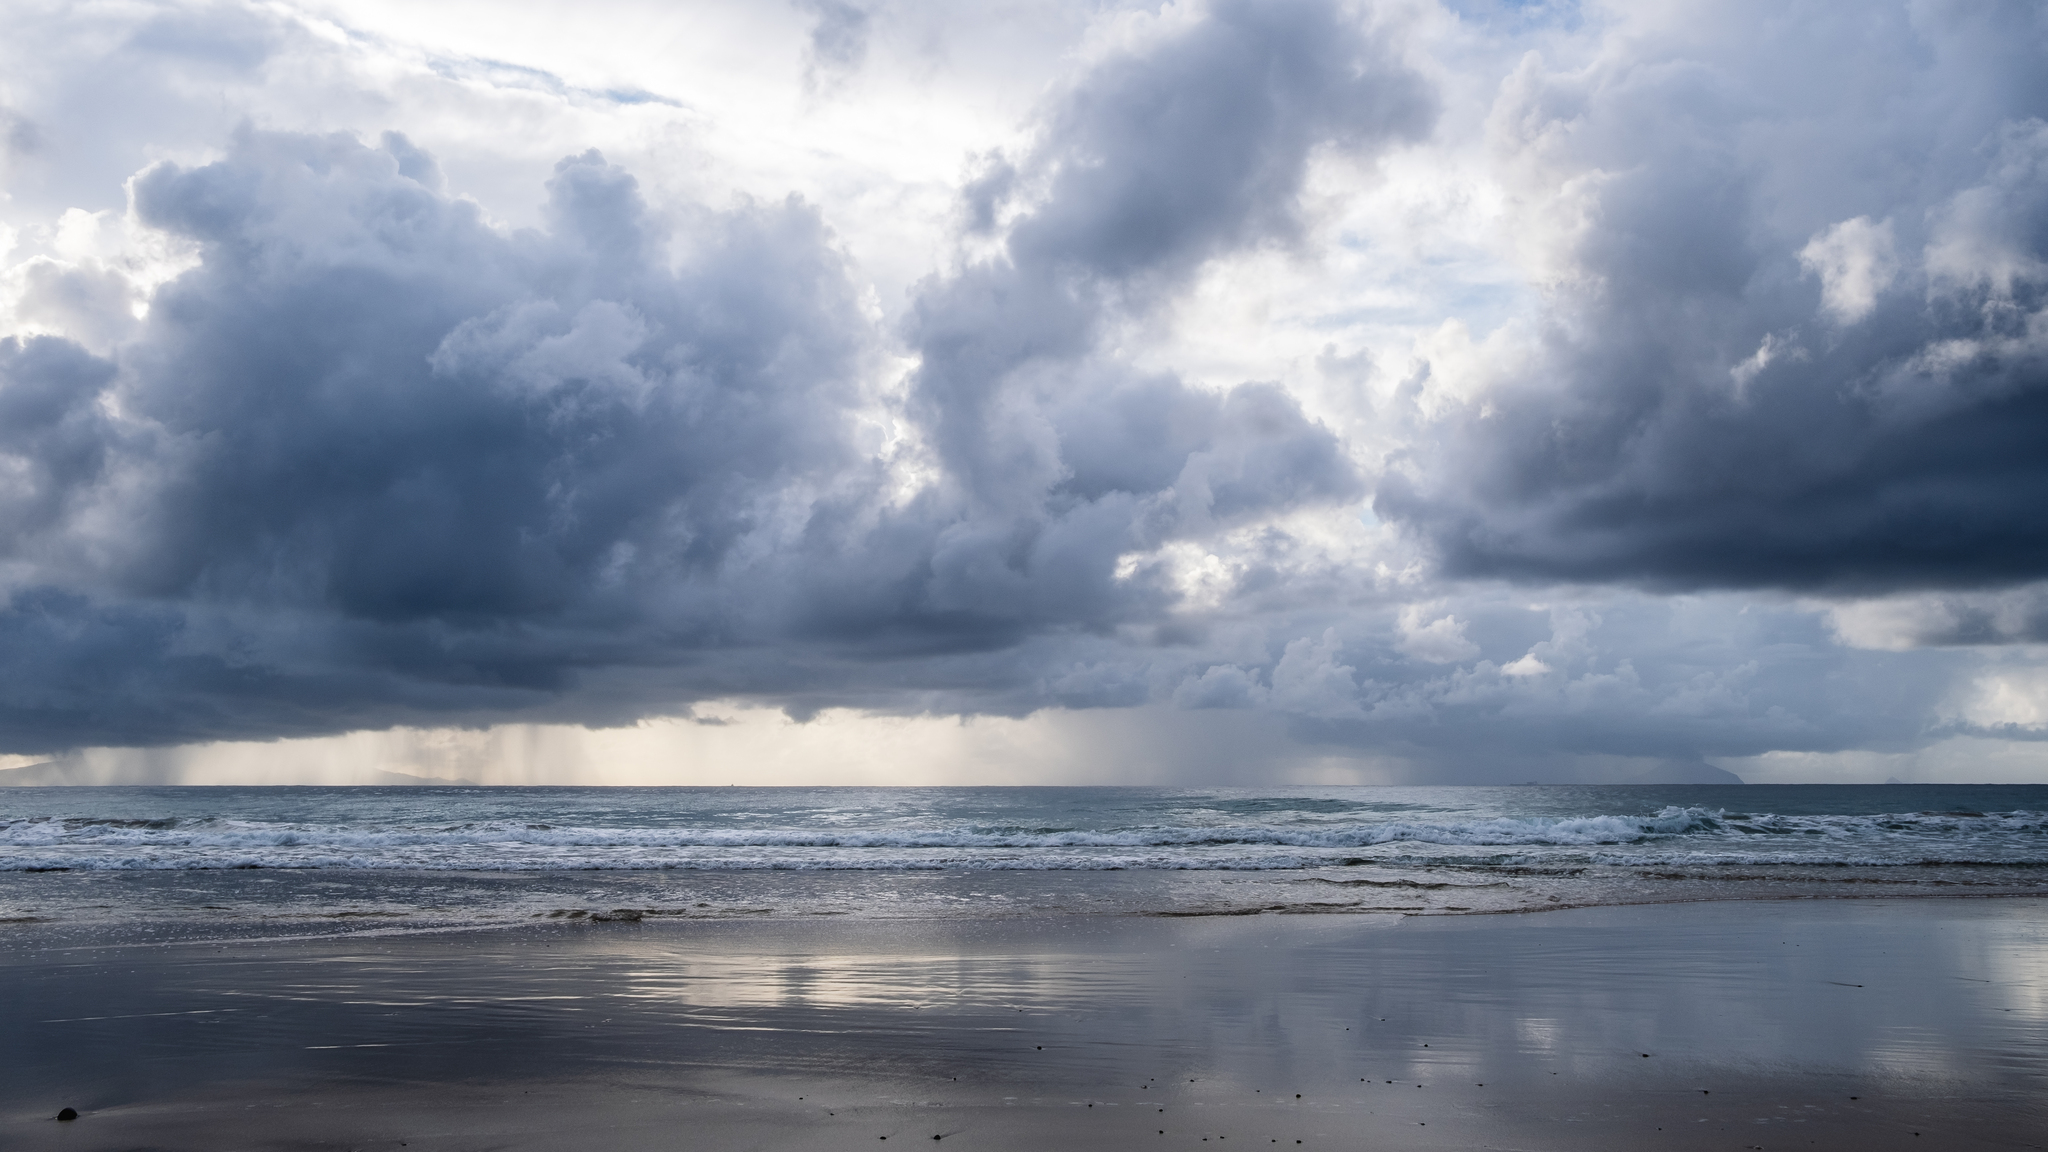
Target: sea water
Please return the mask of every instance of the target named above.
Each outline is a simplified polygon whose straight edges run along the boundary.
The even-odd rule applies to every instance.
[[[1091,910],[1172,914],[1278,911],[1449,913],[1659,900],[1914,893],[1991,894],[2048,891],[2048,786],[1779,786],[1092,788],[23,788],[0,791],[0,920],[110,925],[132,920],[264,924],[324,918],[390,927],[610,915],[1010,915]]]
[[[0,792],[0,870],[245,868],[536,871],[607,869],[1285,869],[1361,863],[1715,865],[1806,864],[2048,864],[2048,786],[1716,786],[1524,787],[1032,788],[36,788]]]

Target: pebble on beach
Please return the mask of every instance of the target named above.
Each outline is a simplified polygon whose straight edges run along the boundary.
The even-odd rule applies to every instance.
[[[77,1119],[79,1114],[75,1109],[67,1106],[61,1109],[56,1116],[56,1120],[63,1122],[68,1122]]]

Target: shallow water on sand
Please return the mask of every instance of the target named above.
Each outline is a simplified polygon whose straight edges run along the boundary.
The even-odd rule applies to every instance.
[[[1131,918],[547,924],[516,932],[80,947],[45,927],[14,937],[2,956],[17,994],[0,1005],[8,1077],[0,1086],[0,1135],[23,1146],[116,1147],[142,1131],[159,1147],[295,1144],[364,1147],[442,1132],[429,1146],[551,1147],[570,1134],[623,1133],[610,1146],[670,1147],[679,1129],[733,1136],[733,1146],[840,1147],[856,1139],[958,1137],[970,1147],[1127,1147],[1138,1134],[1172,1143],[1301,1141],[1317,1147],[1884,1147],[2021,1146],[2048,1121],[2048,906],[2036,901],[1874,901],[1590,909],[1528,917]],[[62,1134],[47,1118],[62,1103],[87,1114]]]

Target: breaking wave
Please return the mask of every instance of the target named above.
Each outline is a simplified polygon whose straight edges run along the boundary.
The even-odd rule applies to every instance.
[[[875,818],[843,809],[680,813],[639,810],[602,821],[558,823],[542,819],[423,819],[279,820],[217,815],[26,816],[0,820],[0,870],[323,868],[505,871],[601,869],[926,869],[1281,869],[1361,863],[1525,863],[1543,860],[1625,864],[1786,863],[1896,864],[1938,862],[2048,863],[2048,813],[2036,811],[1792,815],[1672,805],[1650,814],[1428,816],[1412,811],[1376,813],[1357,803],[1254,806],[1243,804],[1184,807],[1157,821],[990,821],[933,810]]]

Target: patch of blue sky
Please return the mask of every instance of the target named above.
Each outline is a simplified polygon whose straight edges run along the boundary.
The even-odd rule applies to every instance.
[[[678,100],[642,89],[609,89],[597,94],[617,104],[632,105],[653,104],[680,108],[685,106]]]
[[[687,107],[681,101],[641,88],[590,88],[572,84],[547,70],[490,58],[460,57],[437,57],[429,60],[429,67],[436,74],[456,82],[479,82],[495,88],[534,91],[573,101],[595,101],[625,106],[656,105],[680,108]]]
[[[1463,20],[1476,23],[1500,24],[1517,30],[1541,27],[1549,27],[1567,30],[1575,29],[1583,23],[1584,15],[1580,0],[1444,0],[1446,8]]]
[[[1343,298],[1347,306],[1314,313],[1303,320],[1312,329],[1332,331],[1362,327],[1434,328],[1448,315],[1460,318],[1475,338],[1481,338],[1521,315],[1526,314],[1535,297],[1520,280],[1447,278],[1395,275],[1359,289]]]

